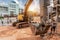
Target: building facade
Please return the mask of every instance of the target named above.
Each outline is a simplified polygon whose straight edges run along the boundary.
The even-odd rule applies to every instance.
[[[14,1],[10,1],[12,2],[7,3],[9,4],[3,3],[1,1],[0,6],[0,16],[9,15],[9,17],[12,13],[13,14],[17,15],[19,12],[19,4],[18,4]]]
[[[15,3],[17,2],[11,1],[9,4],[9,14],[16,14],[16,16],[19,12],[19,4]]]
[[[0,3],[0,16],[6,15],[7,14],[8,16],[8,5],[3,3]]]

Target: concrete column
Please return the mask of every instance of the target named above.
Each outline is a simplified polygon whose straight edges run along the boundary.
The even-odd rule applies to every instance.
[[[44,14],[44,0],[40,0],[40,16],[43,16]]]
[[[43,19],[48,19],[47,18],[48,14],[47,10],[48,12],[47,7],[50,3],[50,1],[48,0],[40,0],[40,16],[43,16]],[[45,20],[45,21],[46,21],[47,20]]]

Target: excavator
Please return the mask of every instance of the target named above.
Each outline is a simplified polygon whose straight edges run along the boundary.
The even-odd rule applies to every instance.
[[[26,26],[29,26],[29,22],[28,22],[28,15],[27,14],[28,9],[33,1],[33,0],[28,0],[25,6],[25,9],[24,9],[24,22],[17,23],[15,22],[13,23],[13,26],[17,26],[18,28],[21,28],[21,27],[26,27]],[[44,29],[42,31],[41,28],[38,31],[34,32],[35,30],[34,28],[31,28],[33,33],[41,35],[47,33],[51,25],[49,23],[47,24],[46,23],[44,24]],[[44,2],[42,2],[42,5],[40,5],[43,9],[40,9],[43,10],[40,12],[45,11],[46,12],[44,6],[43,5]],[[45,13],[41,13],[40,15],[42,15],[44,17]],[[41,0],[41,1],[43,1]],[[46,6],[46,7],[48,7]],[[44,19],[42,18],[42,19]],[[43,14],[43,15],[42,14]],[[41,17],[41,16],[40,16]],[[34,26],[33,27],[34,27]]]
[[[24,16],[22,21],[24,20],[24,22],[14,22],[12,25],[15,27],[16,25],[18,29],[19,28],[29,26],[28,19],[27,11],[29,7],[33,1],[34,0],[27,0],[27,4],[26,2],[24,12],[22,12]],[[18,19],[17,18],[17,20],[18,20]]]

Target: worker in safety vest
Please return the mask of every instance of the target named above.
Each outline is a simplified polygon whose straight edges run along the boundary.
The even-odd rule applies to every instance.
[[[18,22],[23,22],[24,21],[24,17],[23,13],[19,13],[18,17],[17,15]]]

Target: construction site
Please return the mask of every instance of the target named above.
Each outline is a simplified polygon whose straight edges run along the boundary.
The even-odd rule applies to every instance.
[[[12,14],[8,16],[9,15],[1,16],[0,14],[0,40],[60,40],[60,0],[22,0],[22,4],[22,5],[19,5],[23,7],[23,9],[20,9],[22,10],[16,13],[17,15],[14,16],[13,13],[12,9],[11,11]],[[36,7],[39,7],[35,9],[34,3],[35,5],[34,1],[38,3],[37,5],[36,3]],[[13,3],[10,4],[15,4],[19,2],[14,3],[16,2],[12,1]],[[3,10],[1,8],[0,13],[1,11],[2,10],[3,12],[4,9]],[[25,4],[24,3],[24,1],[26,1]],[[22,6],[24,4],[24,7]],[[38,4],[39,6],[40,7],[37,6]],[[19,0],[20,1],[21,3],[21,0]],[[2,8],[1,5],[0,7]],[[5,8],[7,7],[3,7]],[[13,9],[15,8],[11,8]],[[18,7],[17,8],[18,10]],[[37,10],[38,9],[40,10]]]

